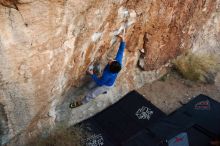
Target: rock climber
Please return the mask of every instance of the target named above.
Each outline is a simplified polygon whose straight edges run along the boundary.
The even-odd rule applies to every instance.
[[[111,88],[112,88],[119,73],[122,67],[122,62],[125,46],[124,35],[117,35],[117,39],[118,37],[120,40],[120,45],[116,56],[114,60],[109,61],[109,62],[105,67],[104,69],[101,77],[99,77],[95,74],[93,69],[90,69],[87,71],[90,75],[93,80],[93,86],[83,99],[80,101],[76,101],[70,104],[70,108],[74,108],[86,103],[95,98],[99,95],[102,94],[107,93],[107,91]]]

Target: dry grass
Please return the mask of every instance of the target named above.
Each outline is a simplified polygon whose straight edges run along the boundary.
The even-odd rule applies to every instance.
[[[56,128],[50,132],[45,136],[43,136],[41,135],[31,140],[27,146],[84,146],[84,140],[87,134],[83,129],[82,127],[74,127],[68,128],[60,126],[57,128]]]
[[[198,54],[188,53],[188,54],[180,56],[175,60],[173,61],[174,67],[184,78],[192,81],[196,81],[206,83],[214,83],[215,76],[219,69],[219,65],[217,61],[217,58],[213,56],[204,54]]]

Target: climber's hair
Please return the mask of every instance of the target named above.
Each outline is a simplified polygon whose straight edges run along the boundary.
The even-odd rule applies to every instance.
[[[115,73],[119,73],[121,69],[121,64],[117,61],[112,61],[110,64],[110,72]]]

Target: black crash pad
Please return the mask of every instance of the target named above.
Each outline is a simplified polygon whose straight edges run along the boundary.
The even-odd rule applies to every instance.
[[[216,135],[220,135],[220,103],[219,103],[216,101],[205,95],[201,95],[203,94],[200,95],[196,97],[188,103],[176,111],[184,114],[189,117],[199,126],[207,130],[208,132],[209,130],[211,134]]]
[[[164,143],[163,145],[161,142],[161,141],[154,137],[156,136],[152,135],[153,134],[145,130],[142,130],[126,141],[122,143],[122,146],[166,146],[168,145]]]
[[[125,114],[133,119],[143,127],[147,128],[152,124],[153,124],[159,120],[160,119],[164,118],[166,115],[149,101],[145,99],[142,95],[135,91],[133,91],[129,93],[123,98],[118,102],[114,105],[119,109]]]
[[[120,100],[116,103],[114,104],[110,107],[98,114],[93,117],[94,121],[98,124],[103,131],[104,131],[117,142],[120,143],[123,141],[125,141],[140,131],[144,128],[146,129],[152,124],[166,116],[165,114],[152,104],[148,101],[141,95],[135,91],[132,91],[126,95]]]
[[[153,133],[159,138],[162,140],[167,140],[171,138],[181,132],[191,127],[195,124],[190,117],[187,116],[181,113],[177,113],[179,112],[175,113],[174,113],[160,120],[156,123],[150,127],[148,129]]]
[[[169,140],[168,141],[168,146],[210,146],[210,144],[211,138],[209,137],[205,134],[200,131],[193,126],[179,133],[175,136]]]
[[[189,146],[211,146],[210,144],[211,138],[209,137],[204,133],[193,127],[187,130],[187,131],[189,142]]]
[[[104,141],[104,146],[109,146],[113,145],[115,146],[119,146],[123,143],[128,141],[130,139],[135,136],[138,138],[142,137],[140,135],[136,135],[145,128],[146,132],[148,127],[149,126],[161,118],[165,117],[165,114],[153,105],[148,101],[141,95],[135,91],[132,91],[126,95],[120,100],[116,103],[101,112],[97,114],[91,118],[86,120],[79,124],[88,125],[87,128],[92,129],[92,133],[95,133],[96,136],[95,136],[89,139],[91,141],[90,144],[94,143],[93,142],[92,138],[94,139],[95,143],[99,137],[101,142]],[[144,141],[148,142],[148,138]],[[134,142],[134,139],[132,139],[131,142]]]
[[[126,95],[120,100],[116,103],[101,112],[90,118],[82,122],[85,128],[91,135],[86,138],[86,146],[155,146],[167,146],[168,142],[167,144],[161,142],[167,142],[176,136],[181,133],[187,133],[188,140],[189,146],[209,146],[210,137],[215,136],[220,134],[220,104],[212,99],[204,95],[200,95],[195,98],[188,103],[177,110],[171,114],[167,116],[161,111],[156,107],[148,101],[141,95],[134,90]],[[176,139],[179,141],[180,139]]]
[[[111,139],[111,137],[108,137],[102,129],[100,129],[100,127],[94,122],[92,118],[91,118],[87,120],[86,120],[81,123],[78,124],[78,126],[82,127],[86,132],[87,133],[85,139],[85,145],[88,146],[115,146],[115,145]]]
[[[142,127],[131,118],[128,116],[122,111],[115,106],[112,106],[103,112],[99,114],[97,114],[94,118],[94,120],[100,128],[104,131],[118,143],[122,143],[121,142],[126,140],[136,133],[142,129]]]

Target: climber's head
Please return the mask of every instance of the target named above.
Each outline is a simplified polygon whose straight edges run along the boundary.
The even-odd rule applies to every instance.
[[[109,63],[110,67],[110,72],[114,73],[118,73],[121,69],[121,65],[118,61],[114,60]]]

